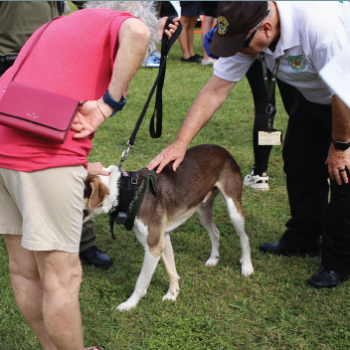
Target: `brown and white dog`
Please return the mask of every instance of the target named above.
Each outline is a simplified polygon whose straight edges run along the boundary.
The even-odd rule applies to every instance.
[[[129,299],[116,308],[121,311],[133,308],[146,293],[152,277],[161,256],[162,256],[170,281],[169,290],[162,300],[175,300],[179,292],[178,276],[175,264],[173,249],[168,233],[183,223],[196,211],[203,226],[208,230],[212,245],[211,254],[205,265],[214,267],[219,261],[219,232],[213,220],[213,206],[216,196],[220,192],[226,204],[230,218],[240,239],[242,254],[242,274],[247,277],[254,272],[251,260],[249,240],[245,232],[243,211],[241,203],[242,183],[240,168],[228,151],[221,147],[214,145],[200,145],[187,150],[186,156],[175,173],[171,168],[171,163],[166,166],[161,173],[157,175],[157,196],[148,189],[135,219],[133,229],[139,241],[145,249],[145,254],[142,268],[133,293]],[[118,167],[112,165],[106,170],[112,173],[108,176],[87,177],[84,197],[85,201],[86,220],[94,216],[104,213],[108,213],[110,209],[118,204],[118,184],[121,174]],[[137,171],[138,188],[148,172],[146,168]]]

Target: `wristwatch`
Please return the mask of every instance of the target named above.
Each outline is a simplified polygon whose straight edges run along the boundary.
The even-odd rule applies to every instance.
[[[112,98],[107,90],[103,96],[103,101],[115,110],[111,116],[109,117],[113,117],[118,111],[121,111],[124,106],[126,102],[126,100],[124,96],[122,94],[121,102],[119,102],[115,100]]]
[[[337,150],[341,150],[344,151],[348,149],[349,147],[350,149],[350,143],[349,143],[342,141],[333,141],[335,140],[332,141],[334,146]]]

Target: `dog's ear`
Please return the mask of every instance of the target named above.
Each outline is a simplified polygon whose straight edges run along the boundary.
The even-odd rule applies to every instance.
[[[86,186],[84,193],[84,198],[87,194],[88,200],[88,206],[90,210],[94,210],[95,209],[102,204],[107,195],[110,193],[108,187],[103,184],[98,177],[94,176],[96,177],[88,177],[85,182]]]

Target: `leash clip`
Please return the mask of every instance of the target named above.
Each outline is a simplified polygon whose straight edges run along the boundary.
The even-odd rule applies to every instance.
[[[135,146],[130,144],[130,140],[128,140],[127,144],[128,148],[122,152],[122,156],[121,161],[119,165],[119,170],[121,170],[122,163],[125,161],[130,151],[130,150]]]

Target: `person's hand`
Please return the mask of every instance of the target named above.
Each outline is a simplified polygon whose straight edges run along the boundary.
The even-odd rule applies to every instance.
[[[101,163],[97,162],[93,163],[88,163],[87,171],[88,169],[88,175],[100,175],[109,176],[110,174],[110,172],[103,170],[105,168]]]
[[[84,138],[95,132],[100,125],[105,121],[103,115],[98,107],[96,99],[95,101],[85,101],[81,107],[80,107],[71,127],[71,130],[78,132],[72,137],[77,138]],[[100,99],[98,103],[100,103],[101,108],[106,116],[110,116],[112,114],[113,110]]]
[[[169,28],[164,28],[168,17],[161,17],[163,18],[159,19],[158,28],[158,32],[157,34],[160,39],[162,38],[163,34],[163,32],[165,32],[169,40],[171,40],[170,39],[176,30],[179,25],[180,17],[173,19],[173,23],[169,24]]]
[[[173,171],[177,171],[176,170],[183,160],[185,156],[186,152],[186,146],[180,142],[175,142],[171,144],[166,148],[156,157],[151,161],[147,167],[149,171],[157,167],[158,166],[156,173],[160,173],[163,169],[169,162],[174,161],[172,167]]]
[[[328,164],[328,171],[330,176],[332,180],[336,180],[337,184],[340,185],[342,184],[342,180],[346,183],[350,182],[349,181],[347,174],[345,170],[346,168],[350,171],[350,148],[344,151],[336,149],[332,143],[329,150],[328,157],[325,164]]]

